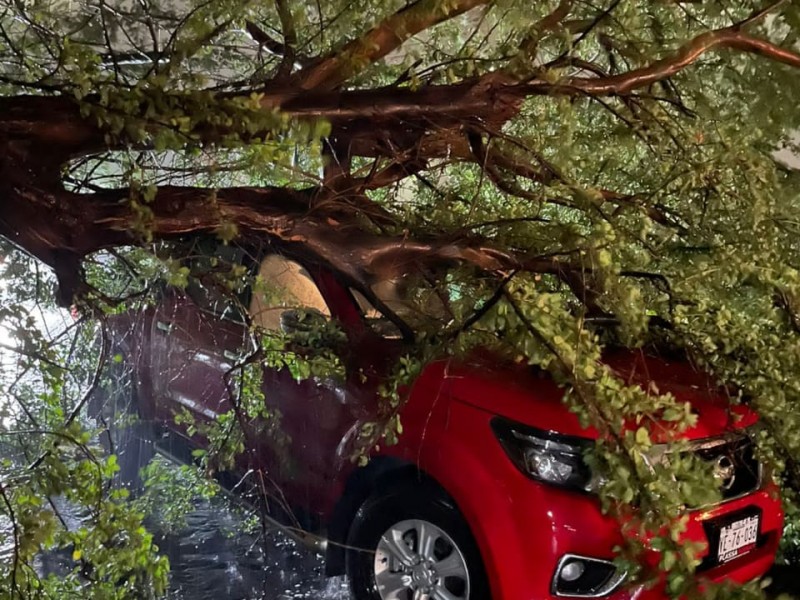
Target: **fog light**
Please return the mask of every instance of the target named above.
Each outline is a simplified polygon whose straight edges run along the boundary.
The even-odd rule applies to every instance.
[[[621,586],[625,579],[626,573],[620,571],[612,561],[603,559],[570,554],[563,555],[556,568],[552,581],[552,592],[555,596],[571,598],[602,598],[611,594]]]
[[[585,566],[580,560],[567,562],[562,568],[560,574],[560,578],[566,581],[571,582],[576,580],[581,577],[585,570]]]

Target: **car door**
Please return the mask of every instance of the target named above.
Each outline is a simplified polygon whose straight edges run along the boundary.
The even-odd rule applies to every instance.
[[[273,481],[290,504],[316,511],[325,504],[336,478],[336,463],[342,441],[362,420],[365,401],[346,373],[341,376],[298,378],[290,366],[264,369],[264,392],[266,405],[274,416],[283,436],[283,448],[262,448],[263,463]],[[320,287],[317,282],[326,276],[318,269],[314,274],[298,262],[278,254],[264,256],[259,268],[257,289],[252,296],[250,313],[254,326],[266,336],[291,333],[290,317],[298,310],[313,313],[318,324],[332,323],[346,330],[348,324],[340,322],[341,313],[331,310],[331,300],[336,301],[334,286]]]
[[[231,376],[242,358],[254,351],[253,340],[259,336],[283,336],[294,310],[308,311],[327,322],[338,322],[350,335],[359,317],[348,291],[323,269],[314,269],[314,276],[298,262],[275,253],[260,257],[255,286],[238,299],[248,298],[249,319],[245,319],[229,294],[201,281],[185,290],[170,290],[157,310],[152,330],[166,356],[157,388],[163,391],[157,398],[158,417],[185,440],[199,446],[206,442],[200,435],[189,436],[187,422],[181,415],[189,415],[195,424],[207,423],[235,407],[242,389]],[[266,410],[261,418],[252,418],[252,412],[239,422],[244,432],[246,451],[238,463],[242,471],[251,473],[257,489],[285,506],[302,507],[318,513],[326,509],[342,463],[347,462],[360,426],[376,416],[375,385],[364,385],[361,368],[347,372],[343,378],[329,377],[299,378],[289,365],[271,368],[269,360],[264,360],[262,393]],[[187,457],[180,440],[170,439],[167,451],[176,456]],[[229,256],[229,263],[247,262],[242,256]],[[374,354],[386,357],[376,346]],[[225,248],[217,248],[214,255],[225,252]],[[252,331],[244,323],[251,320]]]
[[[171,429],[196,445],[205,443],[202,435],[189,435],[189,428],[200,429],[231,410],[232,375],[235,368],[247,353],[253,350],[242,307],[244,295],[230,286],[228,274],[241,267],[245,260],[245,249],[220,244],[210,250],[206,248],[192,259],[192,277],[185,289],[169,289],[158,309],[153,324],[153,346],[164,349],[160,365],[154,365],[157,394],[156,409],[159,419]],[[173,448],[175,455],[183,455],[182,448]]]

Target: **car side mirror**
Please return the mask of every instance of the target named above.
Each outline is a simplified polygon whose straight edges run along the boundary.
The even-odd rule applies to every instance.
[[[312,308],[286,310],[281,314],[280,325],[282,332],[288,335],[293,343],[301,347],[312,349],[328,348],[338,354],[344,352],[347,346],[347,336],[336,321]]]

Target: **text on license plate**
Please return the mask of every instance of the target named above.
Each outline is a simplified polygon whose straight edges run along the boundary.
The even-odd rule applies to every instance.
[[[719,563],[724,563],[750,551],[755,548],[757,541],[759,530],[759,514],[741,519],[722,527],[720,531],[717,555]]]

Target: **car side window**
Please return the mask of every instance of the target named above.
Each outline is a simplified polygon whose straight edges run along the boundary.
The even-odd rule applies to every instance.
[[[253,290],[250,306],[250,314],[253,324],[267,330],[280,331],[285,313],[295,310],[314,311],[328,318],[332,315],[320,291],[308,272],[302,265],[278,254],[270,254],[263,259],[259,267]]]
[[[237,245],[227,245],[219,243],[213,248],[196,248],[197,253],[186,259],[185,264],[190,268],[191,276],[186,287],[186,292],[195,304],[202,310],[213,314],[217,317],[243,323],[245,319],[244,309],[249,299],[247,288],[247,269],[244,265],[247,261],[247,252]]]

